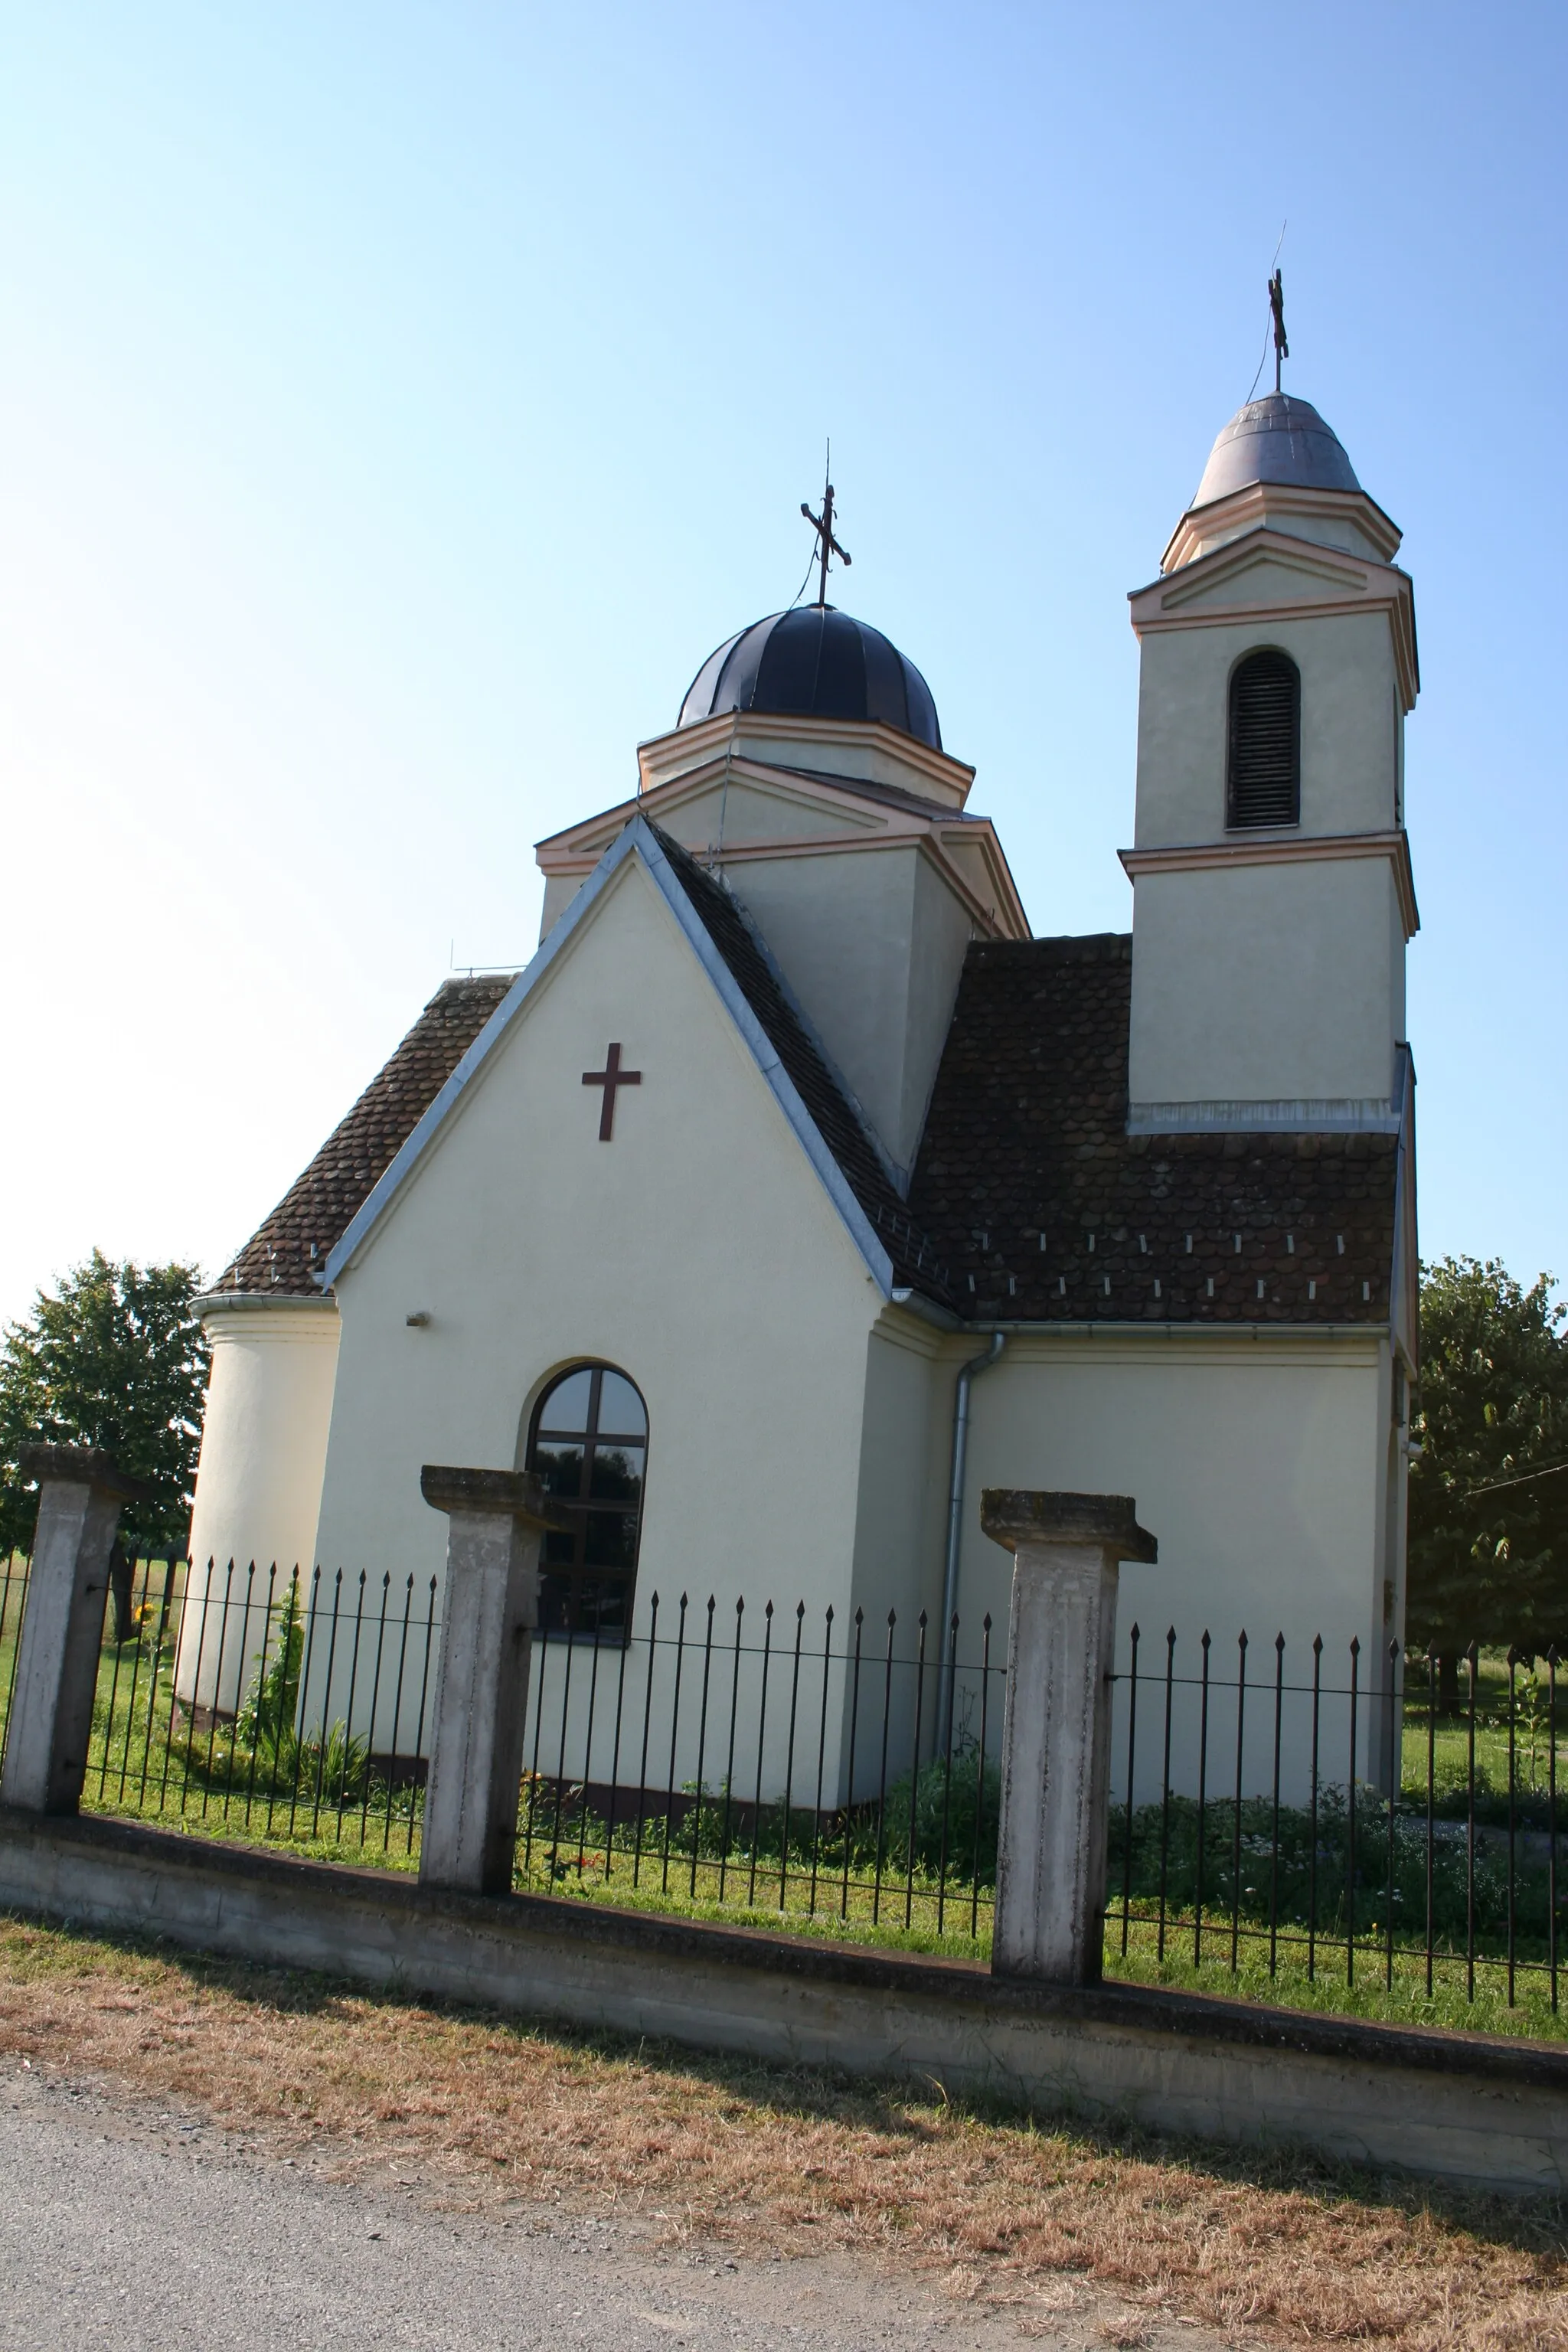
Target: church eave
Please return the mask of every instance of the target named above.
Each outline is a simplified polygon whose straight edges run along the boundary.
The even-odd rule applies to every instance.
[[[1009,1318],[999,1313],[963,1318],[944,1316],[942,1328],[983,1337],[998,1330],[1010,1338],[1063,1338],[1082,1339],[1233,1340],[1256,1344],[1267,1341],[1322,1343],[1388,1339],[1392,1328],[1387,1318],[1360,1322],[1263,1321],[1231,1318]],[[896,1289],[891,1296],[894,1305],[906,1305],[908,1295]]]
[[[1184,513],[1161,558],[1161,572],[1167,576],[1199,558],[1186,558],[1182,551],[1235,520],[1270,513],[1342,516],[1358,525],[1389,562],[1402,543],[1403,532],[1389,515],[1363,490],[1329,489],[1306,486],[1258,482],[1247,485]]]
[[[537,864],[547,877],[586,878],[626,823],[639,814],[679,837],[680,809],[722,780],[749,784],[821,814],[826,822],[841,821],[847,803],[864,812],[864,830],[762,835],[722,844],[721,866],[917,846],[932,858],[981,930],[1004,937],[1027,939],[1029,922],[993,819],[916,800],[914,796],[864,780],[780,769],[764,762],[719,756],[653,788],[638,802],[626,802],[534,845]],[[979,850],[993,887],[993,898],[984,900],[949,852],[951,843]],[[708,864],[715,845],[686,843],[689,853]]]
[[[732,745],[739,758],[745,738],[840,748],[854,753],[869,750],[898,767],[922,776],[942,800],[961,809],[975,777],[974,768],[881,720],[826,719],[797,714],[774,714],[737,709],[718,713],[696,724],[645,740],[637,747],[642,792],[648,793],[704,758]]]
[[[1413,939],[1420,926],[1407,831],[1400,827],[1374,833],[1338,835],[1315,835],[1298,832],[1237,835],[1218,842],[1119,849],[1118,858],[1131,881],[1146,875],[1254,866],[1373,858],[1391,862],[1405,940]]]
[[[638,793],[535,843],[535,856],[542,867],[556,871],[565,860],[596,859],[633,814],[641,814],[665,827],[686,803],[727,782],[750,787],[785,804],[843,822],[847,803],[868,830],[989,824],[989,820],[874,779],[787,766],[722,750],[677,773],[639,790]]]

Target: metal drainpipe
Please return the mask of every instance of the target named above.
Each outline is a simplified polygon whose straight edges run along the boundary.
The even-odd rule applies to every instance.
[[[951,1735],[955,1664],[952,1654],[952,1623],[957,1603],[968,1433],[970,1389],[973,1378],[995,1365],[1004,1351],[1006,1335],[1000,1329],[993,1330],[989,1349],[961,1366],[955,1391],[948,1527],[941,1636],[941,1706],[937,1754],[945,1757]]]

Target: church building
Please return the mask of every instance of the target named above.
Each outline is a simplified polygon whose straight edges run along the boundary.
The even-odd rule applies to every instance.
[[[755,622],[703,660],[669,730],[638,747],[636,790],[538,845],[546,887],[539,950],[521,972],[444,981],[386,1065],[201,1305],[214,1355],[195,1506],[181,1689],[232,1706],[192,1655],[208,1560],[440,1579],[447,1523],[420,1498],[422,1464],[540,1468],[557,1484],[572,1527],[549,1539],[542,1619],[589,1642],[637,1647],[653,1593],[884,1622],[1005,1621],[1011,1559],[979,1528],[985,1486],[1131,1494],[1161,1556],[1121,1571],[1121,1624],[1384,1652],[1403,1630],[1407,1400],[1416,1349],[1413,1074],[1405,1023],[1405,950],[1417,923],[1404,809],[1404,723],[1418,690],[1412,582],[1394,562],[1400,537],[1313,406],[1279,392],[1247,404],[1221,433],[1152,580],[1130,598],[1141,676],[1130,934],[1034,938],[1001,843],[920,669],[870,625],[820,600]]]

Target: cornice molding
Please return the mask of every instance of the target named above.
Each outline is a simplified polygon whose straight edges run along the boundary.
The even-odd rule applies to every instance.
[[[1293,620],[1384,613],[1393,634],[1402,700],[1407,712],[1414,708],[1420,684],[1412,580],[1402,568],[1293,537],[1263,525],[1129,593],[1130,619],[1137,637],[1197,627],[1253,627]],[[1254,568],[1263,560],[1275,561],[1303,578],[1321,581],[1330,592],[1286,598],[1277,594],[1219,605],[1199,604],[1203,593]]]
[[[1404,534],[1384,509],[1363,491],[1330,490],[1303,486],[1255,482],[1215,500],[1188,509],[1181,519],[1162,557],[1161,569],[1167,575],[1204,557],[1203,542],[1212,541],[1216,532],[1247,529],[1255,518],[1263,524],[1270,515],[1342,517],[1363,530],[1386,562],[1397,552]]]
[[[688,844],[689,853],[711,872],[759,863],[852,854],[913,850],[933,863],[976,924],[988,936],[1027,940],[1032,935],[1007,864],[989,820],[974,820],[964,829],[963,841],[980,848],[997,889],[997,906],[986,906],[945,848],[942,825],[920,822],[877,835],[862,835],[816,837],[783,836],[725,845],[721,851]],[[604,854],[604,845],[538,858],[542,870],[552,876],[590,875]]]
[[[687,841],[686,847],[705,862],[732,866],[763,861],[916,847],[934,864],[984,934],[1025,940],[1033,934],[993,820],[950,807],[909,808],[886,796],[877,780],[809,776],[720,748],[699,764],[655,785],[638,799],[621,803],[535,845],[536,862],[547,877],[586,877],[631,819],[643,814],[680,838],[679,810],[726,777],[822,815],[826,830],[816,834],[767,835],[723,844],[721,856],[710,858],[710,843]],[[994,890],[994,905],[985,903],[949,845],[980,852]],[[851,809],[863,829],[841,830]]]
[[[648,792],[601,811],[535,844],[536,861],[545,872],[561,870],[563,861],[595,860],[634,816],[641,814],[667,826],[682,807],[727,781],[763,789],[771,796],[802,809],[816,812],[832,810],[838,822],[845,822],[844,800],[856,797],[851,785],[838,791],[759,762],[720,756],[670,779]],[[891,810],[885,801],[868,798],[860,802],[867,831],[887,831],[889,821],[915,825],[924,822],[913,814]]]
[[[205,1328],[211,1321],[240,1317],[251,1323],[258,1317],[275,1317],[289,1327],[295,1337],[311,1336],[309,1326],[316,1325],[315,1337],[325,1337],[327,1329],[338,1322],[338,1305],[332,1297],[262,1291],[258,1292],[220,1292],[202,1295],[193,1301],[194,1309]]]
[[[1127,1133],[1136,1136],[1170,1136],[1186,1134],[1369,1133],[1397,1134],[1400,1129],[1399,1107],[1385,1097],[1327,1098],[1225,1099],[1128,1102]]]
[[[742,758],[746,740],[796,744],[819,751],[833,749],[863,755],[868,747],[891,768],[922,779],[938,798],[962,808],[974,780],[975,769],[882,721],[826,719],[808,716],[731,710],[639,743],[637,752],[641,793],[647,793],[728,747]],[[897,781],[893,778],[872,777],[868,781]]]
[[[1420,928],[1407,834],[1403,827],[1391,830],[1342,835],[1248,835],[1220,842],[1124,849],[1117,852],[1123,868],[1134,884],[1143,876],[1246,866],[1383,858],[1392,865],[1406,942]]]

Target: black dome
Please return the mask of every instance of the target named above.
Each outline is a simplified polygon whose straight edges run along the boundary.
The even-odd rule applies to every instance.
[[[887,723],[941,751],[941,733],[934,703],[922,675],[880,632],[831,607],[808,605],[766,617],[723,643],[704,663],[683,700],[678,725],[683,728],[732,709]]]

